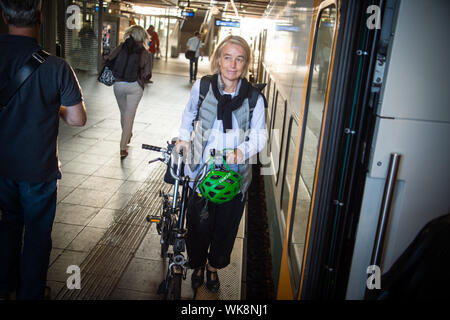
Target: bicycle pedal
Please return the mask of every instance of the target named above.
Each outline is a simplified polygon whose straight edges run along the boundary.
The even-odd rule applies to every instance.
[[[161,222],[161,218],[157,217],[150,217],[148,221],[152,223],[159,223]]]

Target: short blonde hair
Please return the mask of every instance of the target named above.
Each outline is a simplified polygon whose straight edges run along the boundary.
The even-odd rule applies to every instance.
[[[234,44],[238,45],[244,49],[245,55],[245,65],[242,73],[240,77],[243,78],[247,76],[248,71],[250,64],[252,60],[252,53],[250,48],[246,40],[240,36],[230,35],[223,40],[218,46],[215,50],[212,56],[211,63],[211,69],[212,73],[219,73],[220,71],[219,61],[224,47],[228,44]]]
[[[124,34],[124,40],[129,39],[127,38],[131,37],[137,42],[141,42],[146,49],[148,49],[148,46],[149,36],[146,30],[142,27],[138,25],[133,25],[127,29]]]

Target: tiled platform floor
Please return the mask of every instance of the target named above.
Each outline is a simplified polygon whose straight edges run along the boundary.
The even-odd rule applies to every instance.
[[[128,157],[121,161],[119,155],[120,127],[119,112],[112,87],[107,87],[96,81],[96,76],[81,72],[77,73],[83,92],[88,115],[87,125],[79,129],[68,127],[61,120],[58,144],[63,176],[58,185],[58,202],[52,235],[53,247],[48,274],[48,284],[52,289],[52,298],[56,296],[64,287],[69,276],[66,272],[68,265],[80,265],[97,243],[120,214],[122,209],[146,180],[149,173],[148,160],[160,155],[142,150],[141,143],[164,146],[166,141],[177,135],[183,109],[188,100],[191,85],[189,81],[189,64],[182,57],[178,59],[156,60],[152,79],[155,83],[147,85],[137,111]],[[159,239],[153,225],[129,263],[110,299],[161,299],[156,294],[157,287],[162,279],[163,263],[159,256]],[[219,298],[239,299],[235,292],[227,292],[234,285],[228,285],[225,278]],[[242,256],[242,245],[244,233],[241,227],[233,254],[239,260]],[[193,294],[189,280],[184,282],[183,297],[192,300]],[[200,61],[198,78],[209,72],[209,61]],[[229,270],[234,268],[232,280],[241,279],[240,265],[230,265]],[[204,299],[216,298],[203,294]],[[80,284],[83,285],[83,273]]]

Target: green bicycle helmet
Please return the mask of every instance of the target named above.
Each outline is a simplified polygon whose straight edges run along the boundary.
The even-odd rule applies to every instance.
[[[225,203],[231,200],[239,193],[241,185],[242,177],[238,172],[230,170],[224,159],[222,160],[227,171],[214,170],[214,165],[213,158],[211,155],[211,170],[199,185],[198,189],[199,189],[202,196],[213,203],[220,204]]]

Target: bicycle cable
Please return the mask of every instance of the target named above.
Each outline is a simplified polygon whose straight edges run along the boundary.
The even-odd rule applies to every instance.
[[[200,168],[194,180],[192,191],[192,192],[189,196],[189,198],[187,204],[186,210],[191,207],[195,192],[197,192],[196,190],[201,179],[199,179],[200,176],[203,170],[207,163],[205,162]]]

